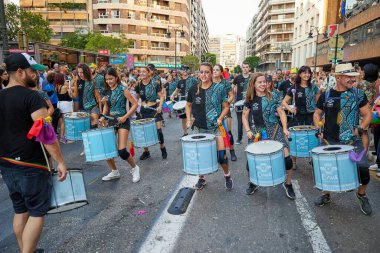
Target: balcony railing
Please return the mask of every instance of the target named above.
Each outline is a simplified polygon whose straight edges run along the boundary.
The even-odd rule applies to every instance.
[[[99,30],[100,33],[104,34],[109,33],[109,30]]]
[[[108,14],[103,13],[99,13],[98,17],[101,18],[108,18]]]

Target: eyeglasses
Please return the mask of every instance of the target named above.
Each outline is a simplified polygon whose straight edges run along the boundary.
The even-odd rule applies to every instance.
[[[202,75],[203,74],[207,75],[211,73],[210,71],[200,71],[199,73]]]

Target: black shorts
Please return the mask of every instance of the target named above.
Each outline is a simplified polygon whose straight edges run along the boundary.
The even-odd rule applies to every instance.
[[[0,167],[3,179],[7,186],[9,191],[9,195],[12,201],[14,210],[16,214],[28,212],[31,217],[43,217],[48,211],[50,207],[50,203],[52,188],[52,183],[51,174],[47,171],[28,167],[22,168],[10,168]]]
[[[157,111],[149,108],[145,108],[144,106],[141,106],[140,113],[138,115],[138,119],[153,118],[155,118],[157,123],[163,120],[162,113],[157,113]],[[155,106],[149,106],[153,108],[157,108],[156,104]]]
[[[115,128],[115,130],[121,129],[125,129],[129,131],[130,129],[130,119],[127,119],[124,123],[120,124],[116,124],[114,128]]]

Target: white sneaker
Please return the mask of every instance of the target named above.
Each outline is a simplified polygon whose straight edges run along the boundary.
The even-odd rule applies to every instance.
[[[379,170],[379,169],[377,164],[374,164],[370,166],[369,169],[370,170],[375,171]]]
[[[380,177],[380,172],[376,174],[378,178],[379,177]]]
[[[102,178],[103,181],[107,181],[120,178],[120,174],[118,170],[112,170],[110,173]]]
[[[80,156],[84,156],[85,152],[84,154],[84,151],[80,153]]]
[[[131,169],[130,173],[131,172],[133,178],[132,182],[133,180],[133,183],[135,183],[139,181],[140,181],[140,176],[139,169],[140,169],[138,165],[136,165],[136,167],[132,169]]]

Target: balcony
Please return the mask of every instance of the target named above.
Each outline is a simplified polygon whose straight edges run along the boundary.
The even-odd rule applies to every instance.
[[[109,30],[99,30],[100,33],[104,34],[108,34],[109,32]]]
[[[104,19],[102,18],[108,18],[108,14],[104,13],[100,13],[98,14],[98,18]]]
[[[169,48],[165,47],[156,47],[152,46],[151,49],[153,50],[168,51],[169,51]]]
[[[271,29],[267,32],[271,34],[282,33],[293,33],[294,29],[292,28],[287,28],[285,29]]]
[[[268,24],[277,24],[290,23],[294,23],[295,18],[294,20],[294,18],[290,18],[286,19],[272,19],[268,21]]]
[[[273,15],[274,14],[282,14],[289,13],[293,13],[295,12],[294,9],[290,8],[286,9],[273,9],[269,11],[269,14]]]

